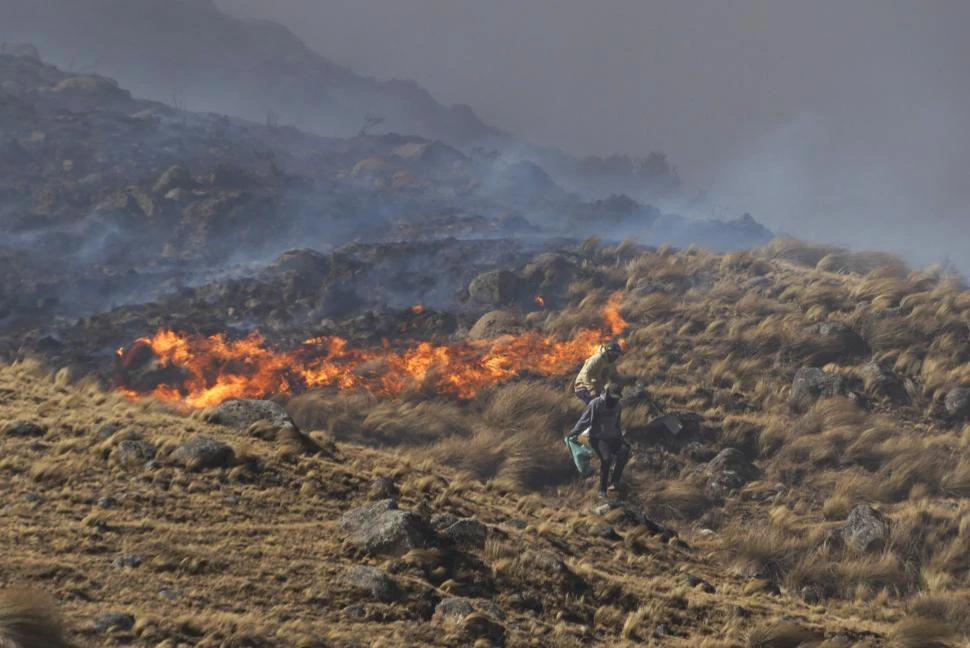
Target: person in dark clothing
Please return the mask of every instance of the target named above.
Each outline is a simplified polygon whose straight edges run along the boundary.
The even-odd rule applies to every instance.
[[[607,489],[617,489],[625,466],[630,456],[630,446],[626,442],[620,426],[622,389],[618,384],[610,383],[601,395],[589,402],[582,416],[574,427],[569,436],[576,437],[589,428],[589,444],[601,461],[599,497],[605,499]]]

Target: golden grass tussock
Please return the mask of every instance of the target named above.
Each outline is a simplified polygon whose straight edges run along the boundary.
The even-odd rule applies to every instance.
[[[66,648],[68,644],[64,640],[59,620],[52,599],[36,591],[26,590],[2,590],[0,594],[0,645],[4,648]]]

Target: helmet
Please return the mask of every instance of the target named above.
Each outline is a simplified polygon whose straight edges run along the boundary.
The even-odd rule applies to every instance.
[[[605,350],[607,354],[612,357],[617,357],[622,355],[623,351],[621,346],[616,341],[612,341],[605,345]]]

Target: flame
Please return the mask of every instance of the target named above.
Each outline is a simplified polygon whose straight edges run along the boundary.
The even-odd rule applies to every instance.
[[[541,307],[545,307],[545,300],[541,295],[537,295],[534,300],[536,304],[537,304]]]
[[[412,313],[416,314],[420,314],[424,313],[425,309],[425,307],[421,304],[417,304],[413,306],[410,309]]]
[[[418,388],[461,399],[472,398],[485,387],[514,378],[527,372],[544,376],[561,375],[572,370],[601,344],[605,336],[617,337],[628,325],[619,313],[621,293],[611,297],[603,312],[605,328],[581,330],[571,340],[561,341],[531,331],[522,335],[441,345],[424,342],[400,350],[387,342],[378,349],[351,348],[345,339],[333,335],[307,339],[296,349],[285,351],[274,350],[258,332],[231,342],[222,333],[210,336],[182,335],[170,330],[161,330],[152,337],[138,339],[121,357],[121,365],[129,370],[135,352],[148,345],[162,368],[177,367],[185,378],[180,385],[162,384],[149,394],[164,401],[181,403],[196,408],[213,406],[231,398],[258,398],[310,388],[362,389],[384,395],[398,395],[409,389]],[[121,386],[121,394],[143,396],[125,386]]]

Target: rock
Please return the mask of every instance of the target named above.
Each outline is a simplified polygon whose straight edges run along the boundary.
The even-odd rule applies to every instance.
[[[5,425],[3,429],[3,434],[7,436],[28,437],[37,437],[44,436],[47,432],[47,428],[39,424],[29,421],[21,420]]]
[[[596,523],[589,526],[588,531],[590,535],[612,541],[616,541],[622,539],[612,526],[602,523]]]
[[[507,618],[506,612],[497,604],[493,601],[488,599],[479,599],[475,601],[475,608],[480,611],[485,613],[497,619],[504,620]]]
[[[479,275],[470,282],[468,289],[468,293],[473,300],[482,304],[498,306],[515,301],[518,296],[519,278],[514,274],[506,269],[488,271]]]
[[[99,427],[96,436],[99,441],[103,441],[108,439],[121,429],[121,425],[117,423],[105,423]]]
[[[556,574],[565,574],[569,573],[569,569],[559,556],[550,551],[542,551],[532,555],[532,563],[540,570]]]
[[[98,507],[106,509],[113,508],[118,505],[118,501],[114,497],[108,496],[103,496],[98,499],[96,503]]]
[[[341,526],[348,535],[347,539],[349,543],[371,554],[386,554],[400,556],[413,549],[422,548],[429,544],[429,531],[421,517],[413,512],[399,510],[393,500],[384,500],[367,507],[361,507],[345,513],[341,519]]]
[[[607,503],[594,507],[594,513],[598,515],[606,515],[613,508],[611,504]]]
[[[506,631],[504,627],[499,623],[485,614],[476,612],[469,615],[463,620],[461,625],[463,637],[466,642],[476,643],[475,639],[487,639],[491,643],[500,645],[504,643]]]
[[[865,383],[866,393],[875,398],[883,398],[896,405],[905,405],[910,403],[910,397],[902,380],[892,372],[884,369],[876,362],[869,362],[860,372]]]
[[[520,335],[525,329],[517,315],[509,311],[495,310],[487,313],[481,317],[469,331],[468,338],[473,340],[490,339],[506,335]]]
[[[749,482],[759,479],[761,475],[760,470],[749,461],[742,452],[734,448],[727,448],[722,451],[703,467],[703,474],[707,476],[705,490],[709,496],[717,498],[723,497],[740,488]]]
[[[964,388],[956,388],[949,391],[944,398],[944,405],[947,413],[953,420],[965,420],[970,419],[970,389]]]
[[[142,466],[155,458],[157,451],[154,445],[147,441],[141,440],[123,440],[115,448],[112,454],[114,460],[116,464],[127,467],[137,467]]]
[[[860,335],[841,322],[823,322],[809,327],[808,331],[816,336],[817,344],[813,350],[813,356],[816,362],[823,364],[829,362],[844,361],[864,357],[870,354],[869,346]]]
[[[130,631],[134,626],[135,620],[132,615],[123,613],[108,613],[99,617],[93,621],[93,627],[94,631],[100,634],[104,634],[113,629],[118,629],[124,631]]]
[[[226,426],[240,432],[246,432],[255,422],[266,421],[276,425],[295,424],[282,406],[272,401],[255,399],[232,399],[224,402],[212,410],[206,412],[202,417],[208,422]]]
[[[692,588],[697,589],[710,594],[716,593],[716,590],[713,585],[701,578],[693,575],[687,574],[684,578],[687,585]]]
[[[808,605],[815,605],[820,603],[823,598],[823,593],[820,587],[816,585],[808,585],[801,588],[799,595]]]
[[[347,619],[354,620],[363,620],[366,616],[366,609],[361,604],[352,604],[342,609],[342,613]]]
[[[185,167],[178,165],[172,166],[163,173],[155,184],[152,191],[157,195],[165,195],[174,190],[191,190],[195,184],[190,173]]]
[[[460,518],[449,513],[436,513],[431,516],[429,521],[433,529],[438,532],[458,522]]]
[[[799,410],[804,410],[817,400],[821,398],[831,398],[848,394],[848,388],[845,379],[839,374],[829,373],[815,367],[803,367],[798,370],[792,384],[790,399],[792,406]]]
[[[225,467],[229,465],[234,459],[234,452],[229,446],[210,437],[204,436],[199,436],[178,447],[171,455],[172,460],[191,471]]]
[[[112,567],[119,568],[135,568],[141,565],[143,561],[141,557],[135,554],[123,554],[112,562]]]
[[[393,479],[381,476],[375,479],[372,483],[368,492],[369,497],[374,500],[394,499],[400,494],[399,490]]]
[[[442,599],[435,609],[434,616],[439,619],[463,619],[474,612],[474,608],[466,599],[454,597],[450,597]]]
[[[463,518],[440,531],[440,535],[451,540],[456,544],[463,547],[476,548],[483,548],[488,534],[488,528],[482,523],[472,518]]]
[[[31,491],[26,491],[23,495],[24,500],[30,503],[36,503],[40,502],[41,498],[35,493]]]
[[[875,551],[883,547],[889,536],[890,528],[889,523],[881,513],[866,505],[859,505],[850,512],[846,525],[836,530],[837,535],[848,546],[860,552]]]
[[[383,602],[389,602],[398,597],[399,590],[396,584],[387,573],[370,566],[357,566],[348,572],[344,578],[345,582],[357,591],[365,593],[374,599]]]

